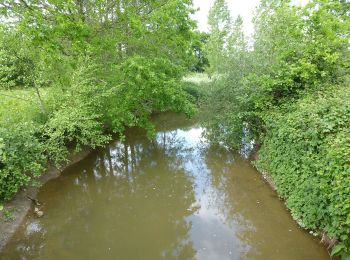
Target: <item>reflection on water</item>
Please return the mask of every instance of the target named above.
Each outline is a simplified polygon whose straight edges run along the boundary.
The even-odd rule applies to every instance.
[[[66,170],[62,176],[46,184],[39,194],[39,199],[43,204],[44,218],[38,219],[29,214],[25,222],[5,249],[0,255],[0,259],[255,259],[328,259],[326,250],[304,232],[299,229],[289,216],[282,203],[260,178],[248,162],[220,147],[210,146],[201,136],[203,128],[180,117],[169,114],[160,116],[156,120],[159,129],[155,140],[148,140],[140,129],[129,131],[124,142],[115,141],[105,148],[92,154],[82,162]]]

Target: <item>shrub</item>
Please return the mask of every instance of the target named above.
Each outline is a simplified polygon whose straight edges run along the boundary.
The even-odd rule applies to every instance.
[[[75,150],[79,151],[83,145],[95,148],[97,146],[102,146],[109,140],[109,136],[105,135],[103,129],[99,116],[83,107],[71,107],[62,109],[55,112],[43,127],[43,141],[45,145],[45,150],[49,158],[57,164],[65,161],[69,153],[69,147],[74,146]]]
[[[43,144],[41,144],[36,136],[36,126],[31,123],[23,123],[8,127],[0,127],[0,201],[9,199],[14,194],[24,185],[27,185],[32,180],[40,175],[44,167],[43,166],[46,160],[44,153]]]
[[[258,165],[262,170],[267,171],[272,175],[279,194],[284,198],[293,215],[306,228],[325,230],[332,237],[336,237],[349,244],[350,232],[350,133],[349,129],[350,123],[350,87],[343,88],[311,96],[307,96],[291,106],[287,110],[271,113],[267,121],[267,134],[260,151],[260,157]]]

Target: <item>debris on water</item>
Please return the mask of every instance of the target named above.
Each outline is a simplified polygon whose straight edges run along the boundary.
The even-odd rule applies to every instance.
[[[38,200],[31,197],[27,195],[27,198],[33,202],[35,204],[33,205],[40,206],[41,206],[40,202]]]
[[[36,216],[40,218],[41,217],[44,215],[43,210],[42,212],[39,208],[35,207],[34,210],[34,214],[35,212]]]
[[[308,233],[316,237],[317,235],[318,237],[318,233],[313,231],[311,231]]]

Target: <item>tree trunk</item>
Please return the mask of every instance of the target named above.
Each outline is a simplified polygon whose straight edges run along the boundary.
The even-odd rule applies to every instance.
[[[40,93],[39,89],[36,85],[35,83],[35,88],[34,86],[36,93],[36,94],[38,98],[41,110],[42,110],[42,113],[46,115],[47,114],[45,106]]]

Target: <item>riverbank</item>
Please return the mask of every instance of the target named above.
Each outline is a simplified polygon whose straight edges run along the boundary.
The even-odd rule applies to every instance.
[[[327,251],[315,238],[299,228],[273,190],[263,182],[259,174],[249,162],[236,153],[219,145],[211,145],[206,138],[201,135],[205,130],[201,124],[173,114],[156,116],[154,123],[157,127],[155,139],[148,139],[145,132],[134,128],[127,132],[123,141],[115,139],[103,148],[95,150],[84,160],[68,169],[59,177],[49,182],[41,188],[37,198],[43,206],[44,217],[38,218],[29,213],[13,237],[0,254],[0,258],[9,259],[31,258],[52,259],[84,259],[88,258],[109,259],[161,259],[174,257],[182,259],[322,259],[329,259]]]
[[[48,166],[46,171],[42,174],[38,181],[38,185],[36,187],[30,186],[24,188],[19,192],[9,201],[4,204],[4,209],[0,213],[0,252],[11,238],[23,221],[25,217],[33,206],[33,202],[30,198],[35,199],[40,188],[41,187],[50,180],[59,177],[62,171],[76,163],[82,160],[91,153],[92,150],[89,148],[85,148],[80,152],[71,154],[68,159],[68,163],[67,163],[59,169],[58,169],[52,165]]]
[[[60,176],[63,171],[69,167],[74,165],[88,156],[94,149],[86,146],[80,152],[76,153],[72,152],[67,159],[67,163],[58,169],[54,165],[49,163],[45,170],[36,181],[38,185],[34,186],[26,185],[14,195],[12,199],[2,204],[3,208],[0,212],[0,253],[23,222],[27,214],[36,207],[33,201],[37,199],[37,195],[41,187],[47,183],[47,182]],[[168,113],[160,113],[162,114],[153,113],[151,118],[158,117],[158,121],[153,123],[157,126],[164,125],[166,121],[170,127],[175,127],[177,122],[171,123],[170,119],[161,119]],[[128,128],[129,131],[132,128]]]
[[[332,248],[339,242],[337,238],[333,239],[330,238],[330,237],[325,231],[321,230],[314,230],[305,228],[293,215],[291,211],[286,203],[286,201],[281,198],[282,199],[286,207],[286,209],[289,213],[293,219],[299,226],[302,229],[306,231],[310,234],[316,237],[319,237],[319,241],[329,250]],[[256,169],[261,175],[262,178],[267,185],[279,196],[277,188],[273,178],[269,172],[259,169],[254,162],[257,162],[259,159],[259,149],[253,149],[252,155],[251,153],[249,157],[249,158]],[[330,255],[331,259],[339,259],[337,258],[332,258]]]
[[[8,211],[15,209],[12,215],[13,220],[6,222],[2,221],[0,224],[0,230],[4,231],[0,234],[0,252],[2,249],[11,238],[18,228],[22,223],[30,209],[34,209],[32,201],[28,197],[35,199],[40,187],[50,180],[59,177],[62,171],[68,167],[80,161],[86,157],[91,151],[91,149],[85,149],[80,153],[70,156],[70,162],[59,170],[51,166],[47,168],[49,169],[41,176],[39,183],[40,185],[37,187],[26,188],[16,195],[15,198],[5,205],[5,209]],[[164,128],[166,125],[165,129],[178,127],[177,126],[178,121],[177,121],[176,117],[166,117],[162,115],[158,115],[155,124],[159,127]],[[267,173],[261,173],[265,181],[272,189],[275,194],[276,190],[276,186],[274,185],[272,177]],[[249,157],[252,160],[258,160],[258,152],[255,151],[255,153]],[[4,211],[2,211],[0,216],[3,220],[4,215]],[[287,214],[290,214],[289,210]]]

